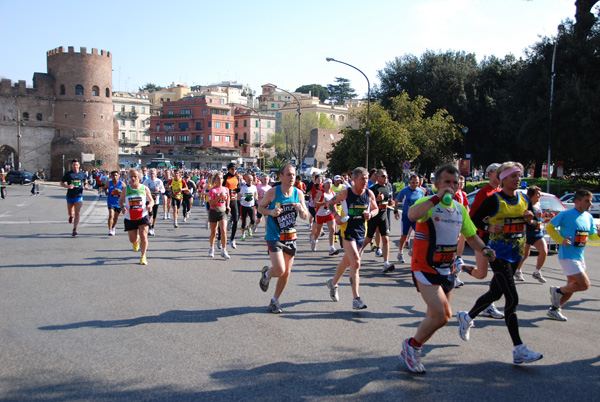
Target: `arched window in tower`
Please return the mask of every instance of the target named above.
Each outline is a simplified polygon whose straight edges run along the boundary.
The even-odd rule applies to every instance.
[[[62,85],[60,87],[60,95],[65,95],[66,92],[65,87],[66,86]]]
[[[41,113],[37,113],[36,116],[36,120],[38,121],[42,121],[42,117],[43,117]]]
[[[105,97],[109,98],[110,97],[110,93],[109,88],[106,88],[105,91]]]
[[[29,113],[27,112],[23,112],[22,114],[22,118],[24,121],[28,121],[29,119]]]
[[[97,86],[93,86],[92,91],[92,95],[95,96],[99,96],[99,87]]]
[[[78,84],[75,88],[75,95],[84,95],[84,90],[83,86]]]

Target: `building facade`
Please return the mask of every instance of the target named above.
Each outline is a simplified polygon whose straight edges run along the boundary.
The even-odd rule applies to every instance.
[[[104,166],[110,169],[118,167],[116,126],[112,114],[112,56],[108,51],[93,49],[90,54],[84,46],[77,52],[70,46],[66,52],[63,46],[47,52],[47,73],[35,73],[33,79],[33,88],[27,88],[24,80],[13,86],[9,80],[2,80],[0,87],[0,99],[2,119],[2,126],[0,130],[0,149],[7,155],[7,150],[15,150],[20,156],[21,168],[29,170],[43,170],[50,173],[50,179],[57,180],[62,177],[63,169],[71,159],[81,159],[83,155],[93,155],[94,159],[103,161]],[[13,135],[18,124],[21,137]],[[91,164],[82,163],[84,169],[90,168]]]
[[[113,115],[118,124],[119,164],[126,167],[131,166],[131,161],[136,160],[135,155],[142,155],[142,148],[150,144],[150,101],[146,95],[135,94],[126,92],[113,92]]]

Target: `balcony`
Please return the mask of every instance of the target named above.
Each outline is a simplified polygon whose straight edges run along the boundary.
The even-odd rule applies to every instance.
[[[130,112],[122,111],[118,113],[119,118],[137,119],[139,116],[137,112]]]
[[[192,114],[160,114],[160,117],[163,118],[191,118],[193,117]]]
[[[120,147],[121,146],[129,146],[134,147],[138,145],[139,145],[139,141],[135,140],[125,139],[119,139],[118,143]]]

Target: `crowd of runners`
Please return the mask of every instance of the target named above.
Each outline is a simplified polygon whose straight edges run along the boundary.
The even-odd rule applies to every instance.
[[[93,185],[106,199],[108,210],[108,236],[114,236],[120,214],[134,252],[140,251],[140,264],[147,265],[148,236],[161,236],[155,229],[157,219],[170,220],[176,229],[190,217],[196,197],[199,201],[200,209],[210,233],[208,241],[208,257],[215,258],[215,241],[223,259],[230,259],[227,247],[236,248],[238,224],[241,220],[241,242],[263,230],[271,264],[262,267],[258,286],[264,292],[268,291],[271,279],[276,278],[274,294],[269,303],[269,310],[276,315],[283,312],[279,300],[289,281],[297,249],[299,218],[308,221],[311,251],[317,253],[319,241],[328,241],[328,256],[335,257],[343,251],[334,274],[325,284],[333,302],[339,302],[339,283],[347,270],[352,294],[352,309],[360,310],[368,308],[360,294],[360,271],[362,254],[369,245],[377,257],[383,258],[382,275],[395,270],[395,264],[390,259],[392,214],[401,225],[397,263],[410,265],[413,281],[427,308],[426,318],[420,323],[413,337],[404,340],[399,358],[411,372],[425,373],[421,359],[421,346],[453,317],[450,302],[453,290],[465,284],[458,278],[461,271],[483,281],[492,270],[488,291],[476,300],[471,310],[457,312],[460,338],[468,342],[476,317],[480,315],[504,320],[514,347],[513,362],[517,364],[534,362],[544,357],[525,346],[520,337],[517,314],[518,296],[515,280],[524,280],[521,268],[531,245],[540,252],[532,277],[540,283],[547,283],[541,272],[548,251],[541,230],[543,212],[539,206],[540,188],[533,186],[525,193],[519,191],[524,167],[518,161],[488,165],[489,184],[482,188],[470,206],[463,190],[464,179],[453,165],[442,166],[435,172],[434,189],[424,185],[422,176],[411,175],[405,188],[397,193],[389,181],[386,170],[357,168],[349,174],[334,175],[331,179],[315,173],[307,185],[292,165],[283,165],[277,177],[251,172],[239,175],[236,164],[230,163],[225,171],[188,171],[177,169],[130,169],[126,174],[116,171],[99,174]],[[583,254],[586,241],[600,241],[591,213],[592,194],[585,189],[575,193],[575,208],[558,214],[545,226],[548,233],[560,245],[558,258],[567,280],[566,286],[550,286],[550,305],[546,317],[560,321],[568,321],[561,309],[575,292],[587,290],[590,285]],[[72,235],[76,237],[84,190],[88,188],[88,177],[76,159],[60,183],[67,191],[67,207],[69,222],[73,224]],[[462,258],[466,241],[474,251],[476,266],[467,266]],[[503,296],[506,300],[502,313],[493,304]]]

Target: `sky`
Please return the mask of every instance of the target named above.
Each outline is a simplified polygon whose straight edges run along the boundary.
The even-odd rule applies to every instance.
[[[0,37],[4,39],[0,51],[0,77],[16,81],[25,79],[30,86],[34,72],[46,72],[46,52],[60,46],[87,47],[108,50],[113,54],[113,90],[134,91],[148,83],[167,87],[173,82],[191,85],[206,85],[228,80],[249,85],[259,95],[263,84],[271,83],[289,91],[306,84],[334,84],[336,76],[350,79],[351,85],[361,97],[367,93],[367,80],[357,71],[345,65],[324,60],[329,57],[348,63],[363,71],[372,86],[379,83],[377,74],[396,58],[409,54],[419,57],[426,51],[463,51],[475,54],[478,60],[493,55],[503,59],[508,53],[522,58],[524,50],[542,38],[555,36],[558,24],[567,19],[574,20],[575,0],[365,0],[239,1],[180,0],[173,3],[151,0],[77,0],[0,0]]]

